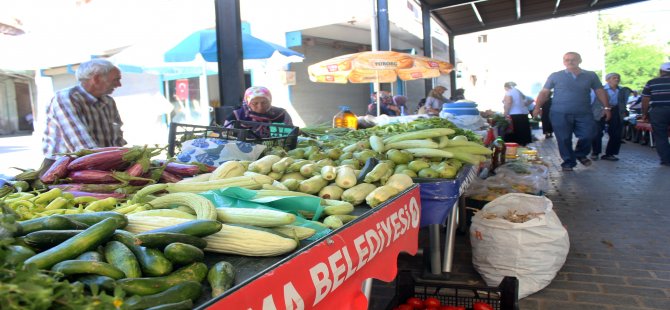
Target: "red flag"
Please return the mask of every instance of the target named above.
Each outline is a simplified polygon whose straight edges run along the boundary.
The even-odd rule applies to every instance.
[[[178,79],[180,80],[176,80],[175,87],[176,91],[175,89],[177,99],[186,101],[189,97],[189,84],[188,79]]]

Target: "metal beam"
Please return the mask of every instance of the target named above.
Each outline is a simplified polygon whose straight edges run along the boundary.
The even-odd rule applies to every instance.
[[[218,56],[218,69],[220,102],[222,107],[235,107],[241,105],[245,85],[244,80],[243,57],[243,51],[241,29],[240,6],[239,0],[215,0],[216,27]],[[208,98],[201,98],[201,100],[205,100],[209,103]]]
[[[595,6],[598,2],[598,0],[593,0],[590,5],[591,7]]]
[[[558,11],[558,9],[560,5],[561,0],[556,0],[555,6],[553,12],[551,13],[555,15]]]
[[[477,18],[477,19],[482,26],[485,26],[485,23],[484,23],[482,18],[477,8],[475,3],[471,3],[471,7],[475,14]]]
[[[423,55],[427,57],[432,57],[432,42],[430,22],[431,20],[431,14],[429,6],[421,1],[422,19],[423,41],[422,39],[423,47]],[[433,79],[424,79],[425,93],[426,95],[432,90],[433,86]]]
[[[516,18],[518,21],[521,17],[521,5],[520,1],[522,0],[516,0],[515,7],[516,5]]]
[[[450,1],[443,1],[438,4],[431,6],[430,5],[430,10],[435,10],[453,7],[472,4],[473,3],[489,1],[487,0],[452,0]],[[419,1],[422,3],[423,5],[423,1]]]
[[[377,20],[378,42],[378,49],[381,51],[391,51],[390,32],[389,18],[388,7],[388,0],[377,0]]]

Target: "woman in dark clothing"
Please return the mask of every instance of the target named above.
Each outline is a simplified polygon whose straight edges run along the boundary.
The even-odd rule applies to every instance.
[[[266,123],[280,123],[286,125],[292,125],[292,119],[285,109],[272,106],[272,97],[270,92],[266,87],[258,86],[252,86],[245,91],[243,103],[242,107],[234,111],[226,121],[223,127],[233,127],[236,120],[241,121],[246,121]],[[263,136],[265,136],[270,133],[257,132]],[[261,126],[257,129],[267,129],[267,126]]]
[[[542,111],[541,118],[543,134],[545,135],[545,139],[554,137],[553,136],[553,129],[549,115],[550,115],[551,103],[552,102],[551,98],[552,92],[551,94],[550,92],[549,97],[545,103],[542,107]]]

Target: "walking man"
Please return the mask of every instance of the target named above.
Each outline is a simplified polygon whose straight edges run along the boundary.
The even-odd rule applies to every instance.
[[[604,154],[600,158],[604,160],[615,161],[619,160],[615,155],[619,154],[621,143],[623,120],[626,110],[626,105],[628,98],[632,91],[629,87],[619,87],[621,78],[618,73],[610,73],[606,75],[606,84],[604,88],[608,95],[611,114],[609,121],[605,121],[604,116],[596,120],[596,134],[593,141],[593,147],[591,159],[598,160],[602,149],[602,141],[603,133],[606,124],[609,138]],[[598,101],[593,104],[600,109],[605,105]]]
[[[549,94],[553,90],[552,106],[550,116],[560,154],[563,161],[561,165],[563,171],[572,171],[578,161],[585,166],[593,164],[587,157],[590,152],[596,125],[592,112],[590,90],[594,91],[598,99],[604,104],[605,116],[607,121],[611,117],[609,101],[606,93],[596,74],[591,71],[584,70],[579,67],[582,61],[580,54],[573,52],[568,52],[563,57],[563,63],[566,69],[552,73],[548,78],[543,88],[538,95],[532,117],[537,117],[541,112],[541,108],[549,98]],[[573,150],[572,133],[578,138],[576,146]]]
[[[668,140],[668,129],[670,125],[670,62],[666,62],[661,65],[660,70],[660,77],[649,80],[642,91],[642,102],[641,100],[643,121],[649,121],[652,128],[652,134],[653,138],[656,143],[656,149],[661,161],[660,164],[664,166],[670,166],[670,144]]]

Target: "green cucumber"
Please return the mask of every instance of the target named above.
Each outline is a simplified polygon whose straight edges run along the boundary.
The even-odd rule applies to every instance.
[[[94,261],[80,260],[66,260],[56,264],[50,269],[54,272],[62,273],[66,276],[77,274],[95,274],[109,277],[116,280],[125,277],[125,274],[119,269],[107,263]]]
[[[49,216],[18,222],[18,229],[15,235],[18,236],[22,236],[36,231],[47,230],[60,230],[85,229],[89,227],[89,225],[85,223],[76,220],[70,219],[62,215],[53,215]]]
[[[108,211],[103,212],[93,212],[73,214],[65,214],[61,216],[89,225],[93,225],[105,219],[109,218],[113,218],[119,223],[118,228],[124,228],[128,224],[128,220],[126,216],[122,214],[116,212]]]
[[[162,251],[156,249],[139,246],[139,242],[133,234],[129,232],[121,230],[119,230],[113,235],[112,240],[121,242],[130,249],[137,259],[140,265],[143,274],[149,276],[161,276],[169,274],[173,269],[172,263],[163,255]]]
[[[32,232],[23,237],[23,241],[28,245],[33,248],[38,249],[42,251],[49,249],[58,245],[64,242],[70,238],[75,236],[84,230],[41,230],[39,231]]]
[[[77,257],[80,254],[96,247],[108,238],[113,235],[118,226],[118,222],[113,219],[106,219],[88,228],[75,236],[70,238],[59,245],[33,256],[26,260],[25,264],[35,264],[38,269],[47,269],[60,262]]]
[[[149,233],[139,234],[135,237],[140,241],[140,245],[147,247],[160,249],[163,250],[167,245],[171,243],[178,242],[192,245],[198,248],[203,249],[207,246],[207,242],[204,239],[190,235],[181,233],[163,232],[158,233]]]
[[[212,299],[222,294],[233,286],[235,277],[235,270],[232,264],[226,261],[220,261],[210,268],[207,277],[212,290]]]
[[[198,237],[204,237],[215,233],[220,231],[222,227],[222,223],[218,221],[214,220],[193,220],[188,222],[143,232],[137,235],[153,233],[164,232],[179,233],[186,234]]]
[[[124,301],[125,310],[145,309],[162,305],[177,303],[187,300],[194,300],[198,299],[201,293],[201,287],[200,283],[192,281],[185,281],[174,286],[160,293],[144,296],[132,296]]]
[[[104,256],[109,263],[123,271],[127,278],[138,278],[142,276],[140,264],[135,256],[129,248],[122,243],[117,241],[110,241],[105,245],[104,252]]]
[[[85,260],[89,261],[106,262],[104,256],[100,253],[97,251],[86,251],[74,259],[77,260]]]
[[[19,264],[23,263],[29,258],[37,254],[31,248],[20,245],[11,245],[7,247],[8,251],[5,256],[4,261],[11,266],[15,266]]]
[[[76,280],[82,283],[92,291],[93,284],[100,288],[108,292],[113,292],[116,285],[116,281],[112,278],[105,276],[93,274],[89,274],[78,277]]]
[[[186,310],[193,309],[193,301],[190,299],[181,302],[166,304],[153,307],[146,309],[147,310]]]
[[[133,278],[124,279],[117,281],[117,285],[130,294],[145,296],[162,292],[173,286],[186,281],[195,281],[199,283],[204,280],[207,275],[207,266],[203,263],[192,263],[177,270],[167,276],[157,277]]]
[[[204,260],[204,252],[200,249],[192,245],[178,242],[169,244],[165,247],[164,251],[164,255],[171,261],[176,264],[182,265]]]

